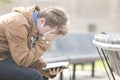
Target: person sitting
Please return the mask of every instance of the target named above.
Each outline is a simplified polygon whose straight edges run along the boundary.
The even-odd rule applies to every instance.
[[[42,55],[43,56],[45,51],[47,51],[50,47],[50,42],[54,40],[59,36],[61,35],[64,36],[67,32],[67,21],[68,23],[67,15],[63,9],[56,7],[48,7],[41,10],[40,9],[38,5],[33,5],[35,6],[21,7],[13,8],[12,12],[11,12],[0,17],[0,80],[48,80],[48,78],[54,78],[58,73],[62,72],[62,69],[59,68],[51,70],[53,69],[51,69],[47,72],[41,69],[46,66],[47,63],[42,59]]]

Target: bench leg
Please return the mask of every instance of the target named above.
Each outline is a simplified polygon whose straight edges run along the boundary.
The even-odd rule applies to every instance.
[[[63,80],[63,72],[61,72],[60,75],[60,80]]]
[[[95,62],[92,62],[92,72],[91,70],[92,74],[91,76],[94,77],[95,69]]]
[[[72,80],[75,80],[75,76],[76,68],[76,64],[73,64],[73,75]]]
[[[82,70],[84,70],[84,64],[82,62],[81,67],[82,65]]]

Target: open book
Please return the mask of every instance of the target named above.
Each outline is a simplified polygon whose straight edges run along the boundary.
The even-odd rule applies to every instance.
[[[49,71],[49,69],[60,67],[60,68],[64,69],[68,68],[69,62],[56,62],[54,63],[48,63],[46,67],[42,68],[43,70],[48,71]]]

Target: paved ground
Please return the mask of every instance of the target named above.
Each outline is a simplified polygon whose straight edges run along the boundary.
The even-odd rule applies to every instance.
[[[109,80],[105,71],[97,71],[95,72],[95,77],[94,78],[93,77],[91,77],[91,71],[84,70],[84,71],[78,70],[76,71],[76,80]],[[64,70],[64,73],[63,76],[64,76],[64,79],[63,80],[70,80],[69,76],[70,77],[69,70]],[[50,79],[50,80],[59,80],[59,75],[56,78],[53,79]],[[71,74],[71,75],[73,75]],[[72,73],[72,72],[71,72]]]
[[[84,70],[84,71],[78,70],[76,71],[76,80],[113,80],[113,78],[109,79],[105,71],[102,70],[101,72],[100,70],[98,71],[99,70],[95,71],[95,77],[91,77],[90,75],[91,75],[91,71]],[[70,80],[69,76],[70,77],[69,70],[64,70],[64,75],[63,76],[64,76],[63,80]],[[115,80],[120,80],[120,77],[118,77],[117,75],[115,75]],[[54,79],[50,79],[50,80],[59,80],[59,75],[55,78]],[[71,72],[72,73],[72,72]],[[71,75],[72,75],[72,74]],[[72,79],[71,80],[72,80]]]

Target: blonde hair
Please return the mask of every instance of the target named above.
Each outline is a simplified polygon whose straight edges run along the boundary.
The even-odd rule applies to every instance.
[[[68,19],[67,15],[63,9],[56,7],[52,7],[54,6],[50,7],[44,9],[39,12],[39,18],[45,18],[46,22],[45,25],[48,25],[52,27],[58,26],[59,34],[64,35],[66,34],[68,30],[67,27],[68,20],[67,17]]]

